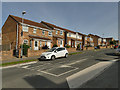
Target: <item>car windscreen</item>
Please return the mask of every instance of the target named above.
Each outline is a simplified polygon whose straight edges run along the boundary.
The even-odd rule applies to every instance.
[[[57,48],[51,48],[53,49],[50,49],[46,52],[52,52]]]

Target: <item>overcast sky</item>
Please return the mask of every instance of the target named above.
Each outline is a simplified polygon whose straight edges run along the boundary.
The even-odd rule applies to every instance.
[[[46,3],[40,2],[22,2],[3,2],[2,5],[2,25],[3,25],[9,14],[21,17],[21,13],[22,11],[26,11],[27,12],[25,16],[23,16],[27,19],[38,22],[43,21],[45,21],[59,26],[62,27],[75,31],[78,31],[84,34],[90,34],[88,33],[96,34],[100,36],[103,36],[104,33],[104,37],[113,37],[116,39],[118,39],[118,3],[116,2],[55,2],[44,2]]]

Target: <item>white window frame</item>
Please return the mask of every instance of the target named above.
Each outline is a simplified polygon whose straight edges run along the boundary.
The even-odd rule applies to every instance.
[[[69,41],[69,45],[71,45],[71,41]]]
[[[42,35],[45,35],[45,30],[42,30]],[[43,34],[43,32],[44,32],[44,33]]]
[[[33,33],[36,33],[37,29],[35,27],[33,30]]]
[[[24,32],[28,32],[28,27],[26,26],[22,26],[23,33]]]
[[[28,40],[26,39],[24,39],[24,43],[24,44],[28,45]],[[26,40],[27,42],[25,43]]]
[[[60,35],[63,35],[63,30],[60,30]]]
[[[69,33],[69,37],[71,37],[71,33]]]
[[[40,41],[40,47],[42,47],[42,41]]]
[[[52,31],[49,31],[48,34],[48,36],[52,36]]]
[[[58,34],[58,30],[56,30],[56,34]]]

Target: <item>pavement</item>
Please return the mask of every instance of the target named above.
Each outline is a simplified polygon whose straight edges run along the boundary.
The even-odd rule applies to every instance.
[[[87,88],[91,87],[104,88],[110,88],[110,87],[114,88],[118,88],[118,76],[117,65],[119,58],[113,53],[115,52],[114,49],[102,49],[98,51],[92,51],[94,50],[89,51],[85,51],[87,52],[81,54],[71,55],[67,58],[59,58],[54,60],[38,61],[35,63],[28,64],[18,65],[14,67],[2,69],[2,87],[5,88],[35,88],[32,90],[36,90],[36,88]],[[77,87],[72,83],[75,83],[78,82]],[[72,78],[73,80],[71,81],[70,79]],[[86,73],[88,74],[83,74]],[[98,79],[95,78],[97,77]],[[97,85],[96,83],[97,81]]]
[[[35,59],[39,60],[40,56],[41,55],[37,56],[27,57],[23,56],[23,58],[19,58],[15,57],[10,59],[4,60],[3,59],[2,63],[7,63],[12,62],[19,61],[23,60],[21,61],[26,60],[31,60]],[[86,52],[84,51],[75,51],[78,52]],[[69,53],[73,53],[75,52],[71,52]]]

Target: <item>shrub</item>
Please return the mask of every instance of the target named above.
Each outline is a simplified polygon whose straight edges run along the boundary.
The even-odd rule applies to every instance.
[[[53,46],[54,47],[58,47],[55,43]]]
[[[66,45],[66,48],[70,48],[70,46],[68,45]]]

